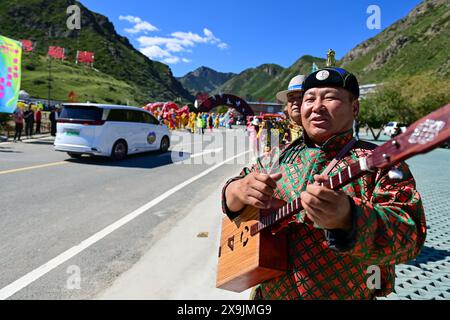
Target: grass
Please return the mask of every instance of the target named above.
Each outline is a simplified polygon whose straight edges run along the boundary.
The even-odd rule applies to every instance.
[[[90,101],[91,102],[117,104],[123,104],[138,105],[136,97],[136,89],[128,84],[113,77],[84,65],[76,65],[72,62],[52,60],[51,65],[52,84],[51,95],[52,99],[65,101],[69,100],[68,94],[73,90],[76,94],[76,100],[80,102]],[[26,91],[33,97],[47,99],[48,93],[48,60],[42,56],[34,55],[25,55],[23,60],[22,81],[21,88]]]

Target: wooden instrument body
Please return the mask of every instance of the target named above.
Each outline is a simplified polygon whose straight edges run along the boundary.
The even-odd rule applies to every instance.
[[[287,268],[287,238],[285,233],[280,233],[276,235],[272,235],[271,231],[267,229],[257,233],[252,236],[250,231],[252,226],[260,221],[265,212],[249,206],[236,218],[232,220],[225,216],[222,222],[222,233],[220,243],[216,287],[236,292],[241,292],[260,283],[284,274]]]

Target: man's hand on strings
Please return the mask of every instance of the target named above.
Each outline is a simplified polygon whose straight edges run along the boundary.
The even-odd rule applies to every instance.
[[[307,216],[316,224],[322,228],[331,230],[332,229],[341,229],[348,232],[352,229],[352,218],[350,201],[349,196],[342,191],[334,191],[328,188],[320,186],[320,183],[327,181],[329,179],[315,174],[314,178],[317,183],[307,186],[306,191],[301,193],[301,202],[303,207],[306,211]]]
[[[274,191],[276,188],[276,182],[282,177],[282,173],[271,174],[271,175],[254,172],[252,172],[242,179],[233,182],[227,187],[226,194],[227,205],[229,209],[236,212],[242,209],[246,204],[261,209],[277,209],[287,203],[279,199],[273,198]]]

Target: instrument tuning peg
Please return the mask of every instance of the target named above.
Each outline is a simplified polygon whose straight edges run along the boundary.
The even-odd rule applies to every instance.
[[[391,169],[388,174],[389,178],[394,180],[398,180],[403,179],[403,174],[400,170],[393,168],[395,169]]]

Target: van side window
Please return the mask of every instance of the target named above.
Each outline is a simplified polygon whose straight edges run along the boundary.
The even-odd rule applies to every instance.
[[[128,121],[127,118],[127,110],[113,109],[111,109],[108,116],[107,121],[113,121],[124,122]]]
[[[158,125],[159,123],[159,121],[153,116],[149,114],[144,112],[143,114],[144,116],[145,121],[144,122],[146,123]]]
[[[144,122],[143,113],[139,111],[129,110],[127,111],[128,115],[128,121],[131,122],[141,123]]]

